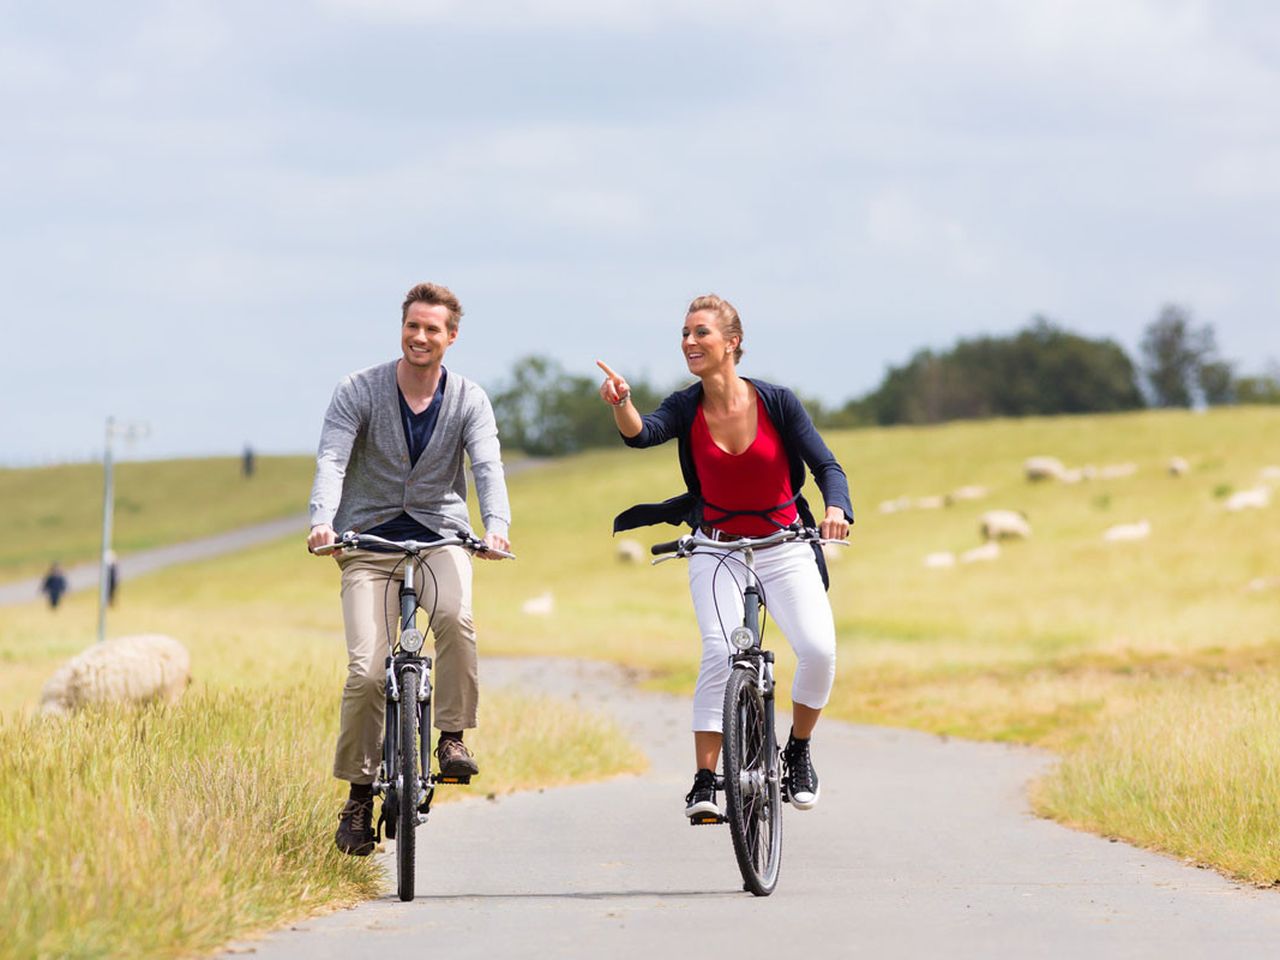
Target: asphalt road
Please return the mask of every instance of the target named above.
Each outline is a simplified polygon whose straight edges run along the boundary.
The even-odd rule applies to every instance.
[[[616,667],[564,661],[484,661],[481,681],[490,687],[510,683],[573,698],[616,717],[653,759],[649,773],[602,783],[439,806],[419,832],[418,897],[405,905],[394,895],[392,843],[387,844],[388,889],[382,898],[229,947],[227,955],[302,960],[363,957],[538,958],[710,957],[1185,958],[1272,955],[1280,938],[1280,895],[1233,884],[1212,872],[1036,819],[1028,810],[1025,786],[1053,761],[1037,751],[823,721],[813,753],[822,779],[822,801],[812,812],[785,811],[782,875],[775,895],[765,900],[743,893],[726,827],[690,827],[680,813],[692,773],[687,700],[638,693]]]

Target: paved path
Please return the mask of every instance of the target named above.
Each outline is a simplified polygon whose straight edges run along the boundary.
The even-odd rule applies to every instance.
[[[687,700],[640,694],[611,666],[563,661],[484,661],[481,678],[488,687],[508,683],[575,697],[586,707],[612,713],[653,758],[650,773],[603,783],[440,806],[421,830],[416,901],[400,904],[391,881],[383,898],[230,948],[274,960],[443,955],[453,958],[807,957],[1085,958],[1192,958],[1273,954],[1280,939],[1280,895],[1233,885],[1216,874],[1037,819],[1028,811],[1024,788],[1053,758],[1029,749],[942,739],[925,734],[824,722],[814,751],[824,785],[820,806],[806,813],[785,809],[783,870],[776,894],[764,900],[743,893],[726,827],[689,827],[680,814],[691,774]],[[393,846],[388,842],[384,860],[391,870]]]

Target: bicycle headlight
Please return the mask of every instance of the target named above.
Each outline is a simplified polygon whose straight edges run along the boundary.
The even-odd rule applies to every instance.
[[[424,641],[424,637],[422,633],[416,629],[411,629],[404,630],[400,637],[400,646],[403,651],[411,654],[416,653],[422,648]]]
[[[744,651],[753,646],[755,638],[753,632],[748,628],[744,626],[737,626],[730,632],[729,639],[731,645],[740,651]]]

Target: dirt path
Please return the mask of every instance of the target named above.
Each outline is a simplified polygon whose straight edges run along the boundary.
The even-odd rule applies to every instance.
[[[573,661],[484,661],[485,686],[514,685],[575,699],[585,707],[611,713],[650,755],[653,768],[642,777],[439,807],[421,830],[417,900],[402,905],[391,889],[380,899],[232,948],[279,960],[442,954],[455,958],[701,956],[935,957],[1188,958],[1269,954],[1280,936],[1280,897],[1233,884],[1211,872],[1039,820],[1026,808],[1026,785],[1053,761],[1035,750],[949,740],[918,733],[824,722],[814,753],[823,779],[822,803],[808,814],[786,809],[782,876],[775,896],[762,900],[743,893],[725,827],[689,827],[680,814],[691,773],[687,700],[639,693],[617,667]]]

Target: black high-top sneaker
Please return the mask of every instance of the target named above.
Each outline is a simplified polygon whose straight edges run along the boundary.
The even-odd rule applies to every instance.
[[[810,756],[810,743],[808,739],[801,740],[790,736],[784,751],[785,779],[788,795],[793,806],[799,810],[809,810],[819,801],[819,781]]]
[[[696,774],[691,791],[686,795],[685,815],[690,818],[709,815],[718,816],[719,810],[716,800],[716,791],[715,787],[716,779],[714,772],[707,769],[699,769]]]

